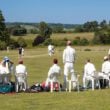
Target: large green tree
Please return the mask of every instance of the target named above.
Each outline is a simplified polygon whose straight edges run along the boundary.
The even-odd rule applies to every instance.
[[[84,31],[89,32],[93,32],[97,30],[98,28],[98,22],[96,21],[90,21],[92,22],[88,22],[84,23],[83,27],[84,29]]]
[[[20,26],[20,25],[16,25],[18,26],[15,26],[11,28],[10,29],[10,33],[15,36],[21,36],[27,34],[27,30],[23,27]]]
[[[2,41],[6,43],[8,46],[10,38],[10,37],[5,24],[5,20],[1,10],[0,11],[0,41]]]
[[[100,27],[103,29],[107,29],[108,25],[106,20],[104,20],[100,23]]]
[[[52,35],[52,30],[48,25],[48,24],[44,22],[40,22],[39,24],[39,28],[40,36],[44,37],[45,39],[50,38],[51,33]]]

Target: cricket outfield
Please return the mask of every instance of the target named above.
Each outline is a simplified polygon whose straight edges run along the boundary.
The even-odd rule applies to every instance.
[[[1,104],[0,106],[0,110],[51,110],[78,110],[109,110],[110,108],[109,102],[110,100],[110,89],[106,89],[100,90],[96,89],[98,90],[92,91],[91,90],[78,92],[72,91],[71,93],[67,92],[55,92],[51,93],[49,92],[29,93],[22,93],[4,94],[0,94],[0,99]],[[47,47],[42,48],[38,47],[40,48],[29,49],[25,49],[25,53],[23,57],[24,63],[27,67],[28,73],[28,82],[30,86],[38,82],[40,83],[46,79],[49,68],[52,64],[52,62],[53,58],[57,58],[59,62],[59,64],[62,70],[62,75],[60,78],[60,82],[63,83],[63,71],[62,54],[64,47],[56,47],[55,49],[55,53],[52,57],[48,56],[47,49]],[[75,47],[76,51],[77,55],[76,53],[75,71],[77,71],[80,76],[80,84],[82,84],[82,75],[83,67],[85,63],[86,58],[90,58],[93,63],[95,64],[97,71],[100,71],[101,69],[101,65],[103,61],[103,57],[108,54],[107,53],[109,48],[109,46],[93,46],[88,47]],[[15,66],[18,62],[18,51],[16,50],[10,50],[8,54],[6,51],[0,51],[0,60],[1,58],[1,61],[4,56],[8,56],[14,63]],[[13,74],[12,79],[14,82],[14,76]],[[84,51],[88,49],[90,50],[88,51]]]

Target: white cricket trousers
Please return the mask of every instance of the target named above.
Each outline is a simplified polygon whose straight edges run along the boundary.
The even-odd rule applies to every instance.
[[[71,81],[75,82],[76,81],[76,77],[74,73],[74,68],[73,63],[71,63],[67,62],[66,64],[65,62],[64,69],[64,88],[67,88],[67,85],[69,73],[71,76]],[[73,83],[73,89],[76,85],[76,83]]]

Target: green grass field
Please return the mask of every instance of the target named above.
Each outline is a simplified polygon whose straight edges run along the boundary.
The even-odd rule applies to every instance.
[[[71,93],[67,92],[56,92],[52,93],[48,92],[36,93],[25,93],[5,94],[0,94],[0,110],[68,110],[110,110],[110,104],[109,106],[110,96],[110,89],[102,89],[104,90],[99,90],[91,91],[91,90],[79,92],[80,93],[73,91]],[[28,73],[28,82],[30,86],[35,83],[39,82],[40,83],[46,79],[49,68],[52,64],[52,62],[53,58],[57,58],[59,61],[59,65],[61,66],[62,72],[62,76],[60,77],[60,81],[62,84],[63,80],[63,71],[62,54],[64,47],[56,47],[55,53],[52,57],[48,56],[47,50],[47,46],[43,48],[25,49],[25,55],[23,56],[24,62],[24,63],[27,67]],[[82,84],[82,75],[83,67],[85,63],[86,58],[90,58],[95,65],[98,72],[101,68],[101,65],[103,61],[103,57],[108,54],[107,53],[109,48],[109,46],[90,46],[88,47],[75,47],[77,54],[77,56],[75,66],[75,71],[76,71],[81,75],[80,78],[80,84]],[[18,62],[18,50],[12,50],[8,53],[5,51],[0,51],[0,59],[4,58],[2,57],[5,56],[9,56],[9,57],[14,63],[15,66]],[[91,51],[83,51],[86,49],[91,49]],[[14,81],[14,76],[13,74],[12,80]]]

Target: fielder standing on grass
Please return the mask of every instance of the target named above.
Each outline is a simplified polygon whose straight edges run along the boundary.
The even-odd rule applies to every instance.
[[[20,46],[18,49],[19,53],[19,57],[21,60],[22,56],[24,56],[24,48]]]
[[[50,44],[48,46],[48,52],[49,56],[52,56],[54,53],[54,46]]]
[[[71,47],[71,41],[67,41],[67,46],[64,50],[63,52],[63,56],[64,70],[64,85],[63,85],[65,90],[67,90],[67,85],[69,72],[71,75],[71,81],[74,81],[72,82],[76,81],[76,77],[74,73],[74,69],[75,57],[76,52],[74,48]],[[73,83],[73,89],[76,85],[76,83]]]

